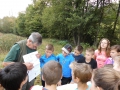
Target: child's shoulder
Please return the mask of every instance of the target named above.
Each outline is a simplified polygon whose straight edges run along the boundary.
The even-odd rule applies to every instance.
[[[42,54],[44,55],[41,55],[40,59],[46,58],[46,54]]]
[[[57,56],[64,56],[62,55],[64,54],[61,53],[57,54]]]
[[[92,58],[91,61],[92,62],[97,63],[97,61],[96,60]]]
[[[108,60],[114,60],[110,57],[108,58],[106,59]]]
[[[56,57],[55,54],[51,54],[52,57]]]
[[[97,49],[96,48],[95,53],[99,53],[99,50]]]

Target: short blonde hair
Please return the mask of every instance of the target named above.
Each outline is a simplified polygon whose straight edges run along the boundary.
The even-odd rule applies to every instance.
[[[51,60],[45,64],[42,69],[42,74],[46,84],[48,85],[52,85],[55,84],[56,85],[58,83],[62,76],[62,67],[59,62],[52,60]]]
[[[91,48],[87,48],[86,51],[92,54],[93,56],[94,54],[94,50],[95,52],[94,48],[90,47]]]
[[[70,67],[73,71],[74,75],[74,78],[78,77],[79,78],[81,83],[88,83],[86,82],[90,81],[92,74],[92,70],[90,66],[90,65],[83,63],[78,63],[75,61],[71,63]]]
[[[47,50],[54,51],[54,46],[51,44],[47,44],[46,47]]]

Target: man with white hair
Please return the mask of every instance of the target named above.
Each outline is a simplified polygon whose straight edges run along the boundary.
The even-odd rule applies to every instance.
[[[18,62],[23,63],[26,65],[27,69],[27,70],[31,70],[33,68],[33,64],[31,63],[24,63],[24,62],[23,57],[23,55],[36,51],[38,46],[42,43],[42,38],[41,34],[38,33],[38,32],[35,32],[31,33],[31,35],[27,38],[29,39],[22,40],[18,42],[15,43],[12,47],[4,60],[2,64],[4,65],[2,66],[9,66],[7,65],[11,64],[15,62]],[[34,85],[34,80],[35,80],[34,78],[31,82],[28,82],[23,86],[22,90],[30,90],[30,87]]]

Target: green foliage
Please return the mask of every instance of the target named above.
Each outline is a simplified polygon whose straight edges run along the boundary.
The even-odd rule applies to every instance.
[[[0,32],[7,33],[13,33],[14,28],[15,24],[15,22],[16,18],[14,17],[5,17],[2,19],[0,19]]]
[[[33,4],[32,4],[27,7],[25,12],[21,12],[17,18],[17,20],[9,18],[0,19],[0,31],[3,32],[9,32],[26,37],[27,36],[32,32],[36,32],[36,31],[41,33],[43,37],[48,38],[53,38],[61,40],[66,40],[74,44],[74,45],[78,45],[82,42],[88,43],[91,45],[97,45],[99,39],[104,38],[102,37],[108,38],[111,42],[113,44],[119,44],[120,42],[119,43],[120,35],[119,37],[120,24],[120,20],[119,13],[118,11],[120,7],[119,4],[111,3],[110,3],[105,0],[101,0],[100,3],[96,3],[94,0],[92,3],[87,0],[33,0]],[[15,26],[14,24],[9,22],[10,20],[15,21]],[[2,27],[3,20],[5,25],[3,26]],[[65,42],[60,42],[63,43]]]
[[[51,42],[56,44],[64,46],[65,45],[68,43],[70,43],[66,40],[60,40],[54,39],[50,39]]]
[[[84,50],[89,47],[90,47],[90,44],[86,43],[80,43],[80,44],[83,48]]]

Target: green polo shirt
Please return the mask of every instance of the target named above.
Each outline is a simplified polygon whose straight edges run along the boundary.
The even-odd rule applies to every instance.
[[[4,60],[4,62],[19,62],[18,59],[20,52],[21,48],[20,50],[20,46],[17,42],[16,44],[14,44],[7,55]],[[30,48],[26,46],[27,53],[26,54],[36,51],[35,49],[30,49]],[[22,62],[24,62],[23,60]]]

